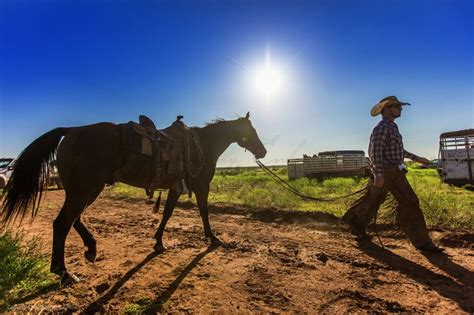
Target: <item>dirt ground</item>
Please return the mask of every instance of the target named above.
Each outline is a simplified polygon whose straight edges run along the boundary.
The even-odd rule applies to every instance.
[[[78,234],[72,229],[66,244],[66,262],[69,270],[81,278],[81,282],[64,288],[53,287],[48,290],[25,297],[9,310],[18,312],[35,311],[120,312],[131,303],[139,304],[149,313],[163,312],[204,313],[214,312],[225,313],[351,312],[474,313],[474,234],[435,229],[430,230],[434,239],[446,247],[446,254],[423,254],[414,249],[399,230],[392,226],[379,226],[379,232],[385,249],[375,237],[372,243],[359,244],[347,233],[334,226],[338,218],[322,213],[303,213],[273,210],[249,209],[226,205],[211,206],[210,222],[215,232],[224,243],[222,247],[212,248],[204,237],[201,219],[197,207],[189,203],[183,203],[176,209],[165,230],[164,241],[167,250],[159,255],[153,253],[154,235],[162,214],[151,214],[153,205],[141,200],[121,200],[109,198],[103,195],[83,213],[83,219],[97,240],[98,258],[94,265],[83,258],[84,247]],[[43,251],[49,255],[52,237],[52,223],[64,199],[64,191],[49,191],[34,223],[23,223],[22,227],[28,235],[40,237],[44,244]]]

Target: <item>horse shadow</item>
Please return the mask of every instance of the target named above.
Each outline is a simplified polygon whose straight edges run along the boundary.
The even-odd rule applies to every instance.
[[[441,253],[436,254],[428,253],[423,254],[431,263],[457,280],[454,280],[447,276],[436,273],[426,268],[396,254],[371,242],[364,242],[359,244],[358,248],[369,256],[384,263],[392,268],[402,273],[421,284],[431,288],[440,295],[457,303],[462,310],[469,313],[474,313],[474,282],[473,280],[474,276],[473,272],[453,262],[447,254]]]
[[[162,310],[165,303],[166,303],[193,268],[197,266],[200,261],[209,253],[215,250],[218,247],[214,245],[210,245],[207,249],[199,254],[183,269],[179,275],[157,299],[148,305],[145,313],[156,313]],[[156,252],[152,252],[141,262],[131,269],[116,282],[113,287],[108,290],[105,294],[87,306],[82,313],[85,314],[94,314],[101,311],[104,305],[108,303],[116,294],[123,285],[137,272],[151,260],[161,253]]]
[[[35,299],[36,298],[46,294],[52,291],[55,291],[61,288],[61,287],[60,283],[56,282],[54,282],[40,288],[34,292],[31,293],[25,296],[19,298],[11,302],[10,306],[5,305],[0,307],[0,312],[1,314],[9,312],[8,311],[8,307],[11,307],[17,304],[20,304],[28,302]]]
[[[219,246],[210,245],[206,250],[200,253],[183,269],[175,280],[169,285],[167,289],[160,294],[154,301],[149,304],[144,312],[146,314],[154,314],[159,313],[163,311],[167,301],[169,300],[182,282],[188,275],[199,263],[206,255],[215,250]]]
[[[153,252],[147,255],[144,260],[131,269],[116,282],[113,287],[108,290],[106,294],[95,301],[88,305],[82,313],[87,314],[93,314],[100,311],[105,304],[111,300],[122,286],[138,271],[145,265],[154,258],[160,254],[157,252]],[[33,293],[16,300],[11,304],[13,305],[27,302],[45,294],[49,292],[57,290],[62,288],[61,283],[53,283],[48,285]],[[0,309],[0,313],[5,310]]]
[[[137,272],[150,261],[154,258],[160,254],[157,252],[152,252],[146,256],[144,260],[131,269],[116,282],[113,287],[108,290],[105,294],[95,301],[91,303],[84,309],[83,314],[93,314],[101,311],[102,307],[112,299],[123,285]]]

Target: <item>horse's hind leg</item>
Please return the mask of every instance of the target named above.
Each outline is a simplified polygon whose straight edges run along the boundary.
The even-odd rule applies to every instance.
[[[179,194],[174,190],[169,190],[166,202],[162,220],[156,233],[154,237],[156,241],[154,248],[156,252],[161,252],[165,250],[165,248],[163,245],[162,239],[165,227],[168,221],[172,214],[177,202],[179,198]]]
[[[61,276],[61,282],[65,284],[79,280],[75,276],[67,272],[64,259],[65,240],[73,224],[79,219],[81,214],[86,207],[97,197],[96,190],[92,193],[88,193],[83,191],[66,192],[66,200],[59,214],[53,223],[53,244],[51,264],[51,272]]]
[[[96,254],[96,241],[91,233],[82,221],[81,217],[79,215],[79,217],[74,223],[74,227],[81,237],[87,249],[84,253],[85,258],[92,263],[95,262]]]
[[[77,280],[74,276],[68,273],[66,267],[65,268],[64,253],[65,241],[72,225],[77,220],[86,204],[80,202],[75,198],[69,198],[66,196],[65,202],[59,214],[53,223],[53,245],[50,271],[60,276],[62,283],[73,282]]]
[[[88,248],[84,253],[85,258],[92,263],[95,262],[97,250],[96,252],[96,241],[91,233],[87,227],[83,222],[80,215],[75,221],[73,226],[78,233],[82,239],[84,244]],[[102,191],[103,190],[103,186],[95,192],[88,201],[86,207],[93,203]]]

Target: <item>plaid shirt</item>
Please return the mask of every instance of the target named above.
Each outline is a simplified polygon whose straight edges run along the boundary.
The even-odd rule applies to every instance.
[[[405,157],[413,160],[417,158],[417,156],[404,150],[403,146],[402,137],[395,123],[387,119],[383,118],[373,130],[370,138],[369,149],[369,155],[372,165],[372,171],[375,177],[383,177],[384,173],[384,165],[397,166],[403,163]]]

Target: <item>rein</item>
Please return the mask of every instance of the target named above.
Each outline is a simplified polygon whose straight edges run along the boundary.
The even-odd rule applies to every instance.
[[[302,193],[293,186],[283,179],[276,174],[266,166],[260,161],[257,158],[255,161],[258,166],[268,175],[284,188],[294,194],[304,199],[322,202],[330,202],[349,197],[364,191],[367,188],[365,187],[349,194],[332,198],[322,198],[310,196],[306,195]]]

